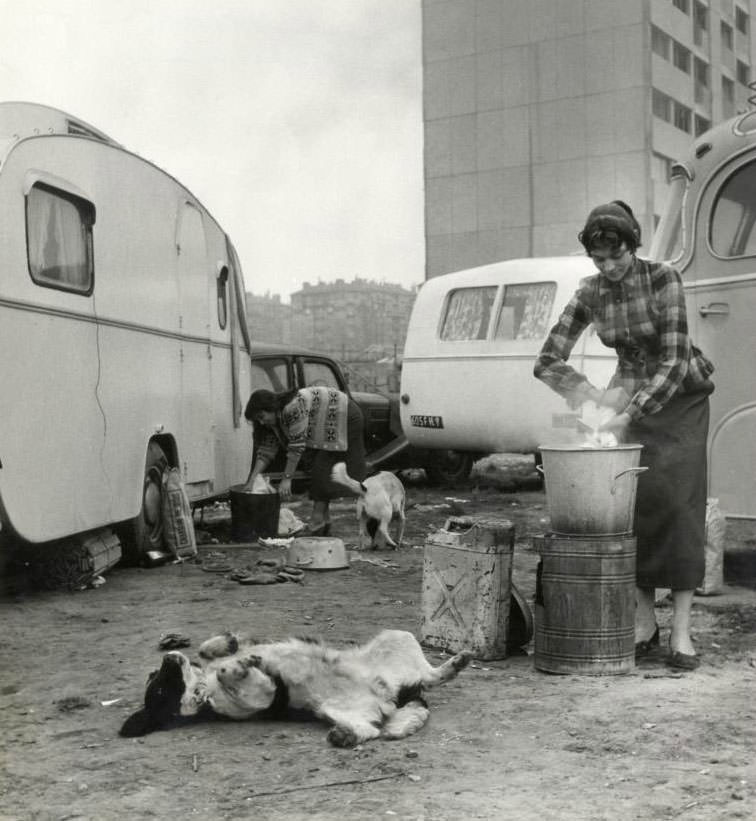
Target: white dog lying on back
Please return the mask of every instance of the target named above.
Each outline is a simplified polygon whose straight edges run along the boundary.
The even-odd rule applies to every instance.
[[[403,485],[396,475],[387,471],[382,471],[359,482],[348,475],[345,462],[339,462],[332,467],[331,480],[348,488],[357,495],[356,511],[359,524],[359,549],[376,548],[383,540],[383,546],[388,545],[396,549],[401,545],[405,524],[405,493]],[[389,534],[389,525],[393,518],[398,518],[401,522],[396,543]]]
[[[139,736],[175,725],[183,716],[216,715],[239,720],[255,717],[286,718],[308,713],[332,725],[327,738],[334,746],[349,747],[375,738],[400,739],[418,731],[428,720],[428,710],[421,691],[454,678],[470,661],[470,653],[460,653],[434,668],[428,663],[416,638],[407,631],[385,630],[364,645],[340,650],[312,640],[292,638],[284,641],[258,644],[242,642],[230,633],[206,641],[199,650],[203,666],[196,665],[177,650],[164,655],[161,669],[149,675],[143,708],[130,716],[119,731],[122,736]]]

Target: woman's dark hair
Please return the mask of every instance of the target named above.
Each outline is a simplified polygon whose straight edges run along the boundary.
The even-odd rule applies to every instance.
[[[245,419],[254,422],[256,414],[261,411],[269,411],[276,412],[281,409],[293,399],[298,389],[294,389],[279,393],[275,393],[265,389],[258,389],[251,394],[244,411]]]
[[[632,253],[641,245],[641,230],[630,206],[618,199],[612,202],[595,207],[589,214],[583,229],[578,235],[579,240],[589,255],[596,248],[607,247],[615,251],[623,242]]]

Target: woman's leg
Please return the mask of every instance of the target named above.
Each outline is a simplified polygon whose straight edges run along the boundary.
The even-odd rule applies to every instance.
[[[694,655],[695,651],[690,634],[691,613],[694,594],[694,590],[672,590],[673,602],[673,621],[670,639],[670,649],[674,652],[678,652],[688,655]]]
[[[311,521],[311,527],[319,525],[329,521],[329,500],[315,500],[313,503],[313,509]]]
[[[655,632],[657,627],[655,612],[655,589],[636,587],[636,594],[635,638],[636,643],[643,641],[649,641]]]

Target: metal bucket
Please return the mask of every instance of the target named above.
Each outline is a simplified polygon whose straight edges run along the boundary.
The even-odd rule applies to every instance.
[[[552,532],[557,535],[580,536],[616,536],[632,534],[638,474],[648,469],[639,465],[642,444],[628,444],[604,448],[569,446],[539,446],[542,457],[546,496]]]
[[[260,538],[274,537],[277,535],[280,509],[280,498],[278,493],[251,493],[243,490],[244,485],[238,485],[230,488],[231,526],[231,537],[233,541],[243,542],[254,541]]]

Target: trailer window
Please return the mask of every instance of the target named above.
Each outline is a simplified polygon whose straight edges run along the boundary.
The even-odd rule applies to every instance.
[[[440,339],[449,341],[486,339],[493,305],[496,297],[497,286],[459,289],[452,291],[449,295],[440,333]]]
[[[26,198],[26,223],[28,264],[31,277],[38,285],[84,294],[92,293],[94,268],[93,257],[93,227],[95,220],[95,209],[91,203],[67,192],[58,190],[42,183],[36,183],[30,190]]]
[[[505,286],[504,297],[497,321],[495,339],[535,339],[542,338],[547,334],[556,292],[556,283],[552,282],[539,283],[517,284]]]
[[[743,166],[730,176],[721,188],[713,205],[710,224],[710,239],[712,250],[721,257],[730,258],[756,255],[756,161]]]
[[[224,266],[218,276],[216,284],[217,298],[217,313],[219,325],[221,329],[225,329],[227,324],[227,317],[228,313],[227,306],[227,295],[228,269]]]

